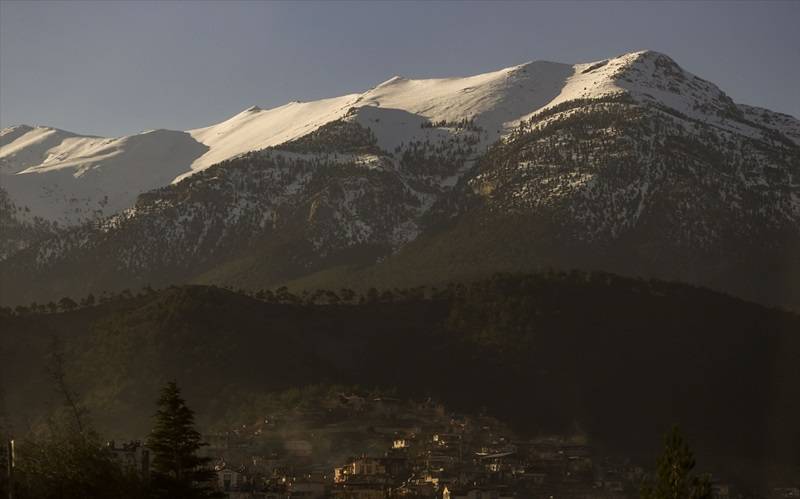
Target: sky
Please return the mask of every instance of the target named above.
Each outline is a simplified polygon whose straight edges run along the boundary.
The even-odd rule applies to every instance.
[[[0,0],[0,127],[17,124],[48,125],[80,133],[119,136],[156,128],[184,130],[219,122],[254,104],[266,109],[294,100],[306,101],[367,90],[397,74],[411,78],[472,75],[536,60],[576,63],[604,59],[635,50],[650,49],[666,53],[686,69],[717,84],[737,102],[760,106],[800,117],[800,39],[800,1],[714,2],[563,2],[275,2],[35,1]]]

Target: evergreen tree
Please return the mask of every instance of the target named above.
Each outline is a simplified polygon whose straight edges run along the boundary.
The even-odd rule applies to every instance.
[[[699,477],[691,474],[696,464],[693,454],[678,427],[674,426],[664,439],[664,451],[657,461],[657,467],[655,480],[644,485],[641,492],[642,499],[708,499],[712,498],[710,482],[707,476]]]
[[[206,444],[201,441],[201,436],[194,427],[194,412],[186,406],[175,381],[165,384],[158,401],[158,409],[155,416],[155,422],[147,443],[153,455],[151,471],[152,486],[156,496],[174,499],[189,499],[209,497],[216,497],[211,493],[210,482],[214,476],[213,471],[206,467],[211,459],[197,456],[199,449]]]

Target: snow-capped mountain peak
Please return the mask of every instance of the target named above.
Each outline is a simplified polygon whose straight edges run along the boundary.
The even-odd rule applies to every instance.
[[[164,284],[212,276],[230,284],[246,279],[261,287],[330,270],[329,265],[362,267],[422,251],[398,267],[405,271],[433,261],[432,275],[462,258],[467,274],[477,265],[492,270],[546,265],[585,266],[652,275],[681,267],[679,278],[705,283],[729,280],[731,289],[751,294],[753,277],[763,274],[752,262],[769,261],[800,242],[800,147],[800,123],[791,116],[734,103],[720,88],[684,70],[663,53],[640,51],[604,60],[573,65],[538,60],[474,76],[426,79],[394,77],[364,92],[310,102],[290,102],[274,109],[248,108],[217,124],[182,132],[159,130],[113,139],[85,137],[45,128],[19,127],[0,132],[4,192],[0,191],[0,224],[28,237],[0,239],[0,258],[15,252],[0,269],[33,275],[93,272],[101,261],[100,283],[157,282]],[[94,224],[75,227],[55,235],[31,216],[72,223],[110,214]],[[729,269],[752,269],[744,278]],[[784,275],[797,276],[797,271],[787,267]]]
[[[329,123],[348,118],[372,130],[380,147],[389,150],[414,141],[449,140],[454,123],[469,122],[476,131],[479,149],[484,149],[525,121],[537,118],[537,114],[571,100],[604,98],[625,93],[637,101],[751,137],[761,136],[766,128],[775,131],[798,143],[800,127],[794,118],[736,104],[716,86],[680,68],[669,56],[647,49],[609,59],[572,65],[545,61],[534,61],[474,76],[422,79],[395,76],[364,92],[308,102],[293,102],[267,110],[254,105],[219,123],[185,132],[156,131],[119,138],[89,137],[52,128],[21,125],[0,131],[0,167],[2,186],[16,206],[29,208],[31,215],[73,224],[98,215],[107,215],[132,204],[141,192],[178,181],[220,162],[251,151],[277,146],[304,136]],[[122,168],[136,171],[121,174]]]

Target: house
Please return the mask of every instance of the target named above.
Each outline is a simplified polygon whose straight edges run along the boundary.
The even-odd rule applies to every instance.
[[[386,468],[380,459],[366,457],[362,457],[353,460],[350,464],[350,471],[351,475],[379,475],[386,474]]]
[[[403,449],[408,448],[408,447],[410,443],[407,439],[403,438],[397,438],[393,440],[393,442],[392,449]]]
[[[384,459],[362,456],[351,460],[348,464],[334,469],[334,483],[341,483],[358,481],[360,482],[371,481],[369,482],[384,481],[388,478],[386,463]]]

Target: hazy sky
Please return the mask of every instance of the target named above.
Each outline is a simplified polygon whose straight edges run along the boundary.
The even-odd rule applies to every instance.
[[[735,100],[800,116],[800,2],[604,2],[424,3],[405,2],[291,3],[257,2],[46,1],[26,2],[0,0],[0,125],[44,124],[83,133],[117,136],[154,128],[189,129],[220,121],[249,106],[273,107],[291,100],[309,100],[366,90],[396,74],[413,77],[469,75],[540,59],[573,63],[602,59],[630,51],[647,48],[665,52],[685,68],[717,84]]]

